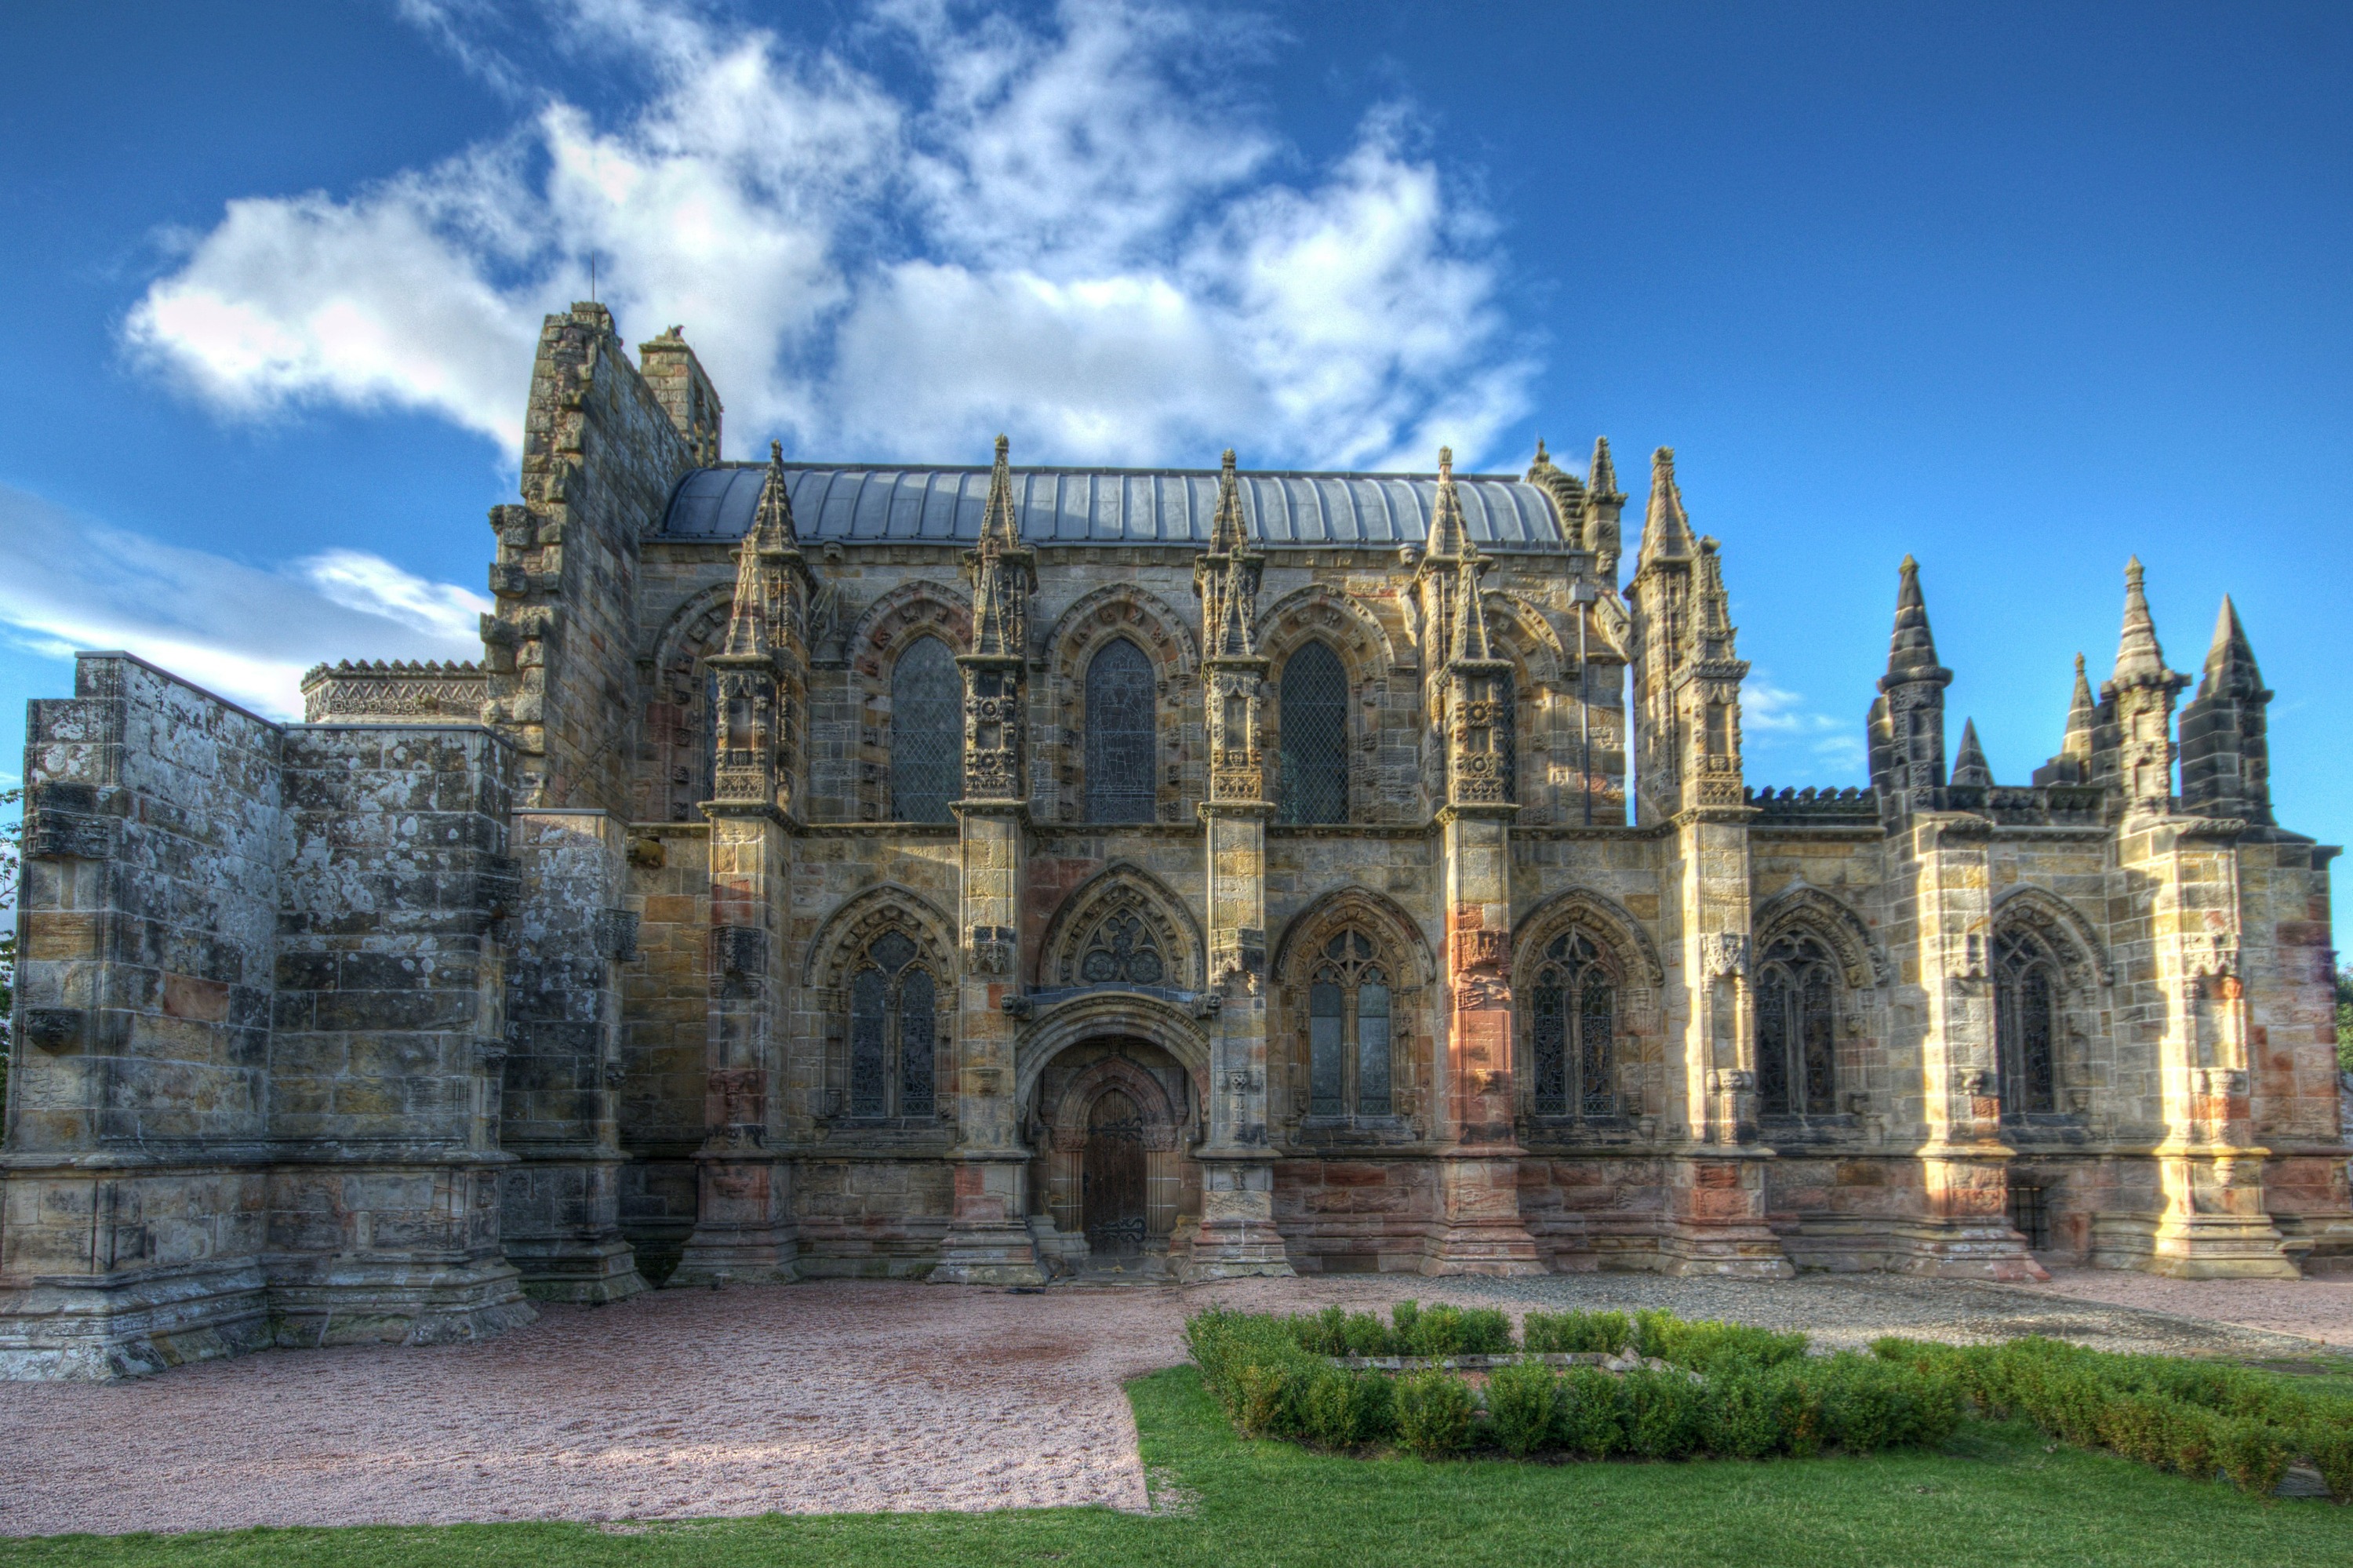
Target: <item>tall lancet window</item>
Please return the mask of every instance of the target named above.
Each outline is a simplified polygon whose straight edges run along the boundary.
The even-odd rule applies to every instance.
[[[1762,1110],[1768,1114],[1830,1114],[1835,1110],[1834,973],[1830,957],[1812,937],[1791,932],[1767,947],[1757,970],[1757,1083]]]
[[[963,724],[960,673],[944,641],[928,635],[914,641],[899,656],[892,673],[891,738],[892,821],[943,823],[951,820],[950,804],[961,792]]]
[[[919,961],[917,946],[902,932],[892,930],[878,938],[868,948],[850,983],[849,1084],[849,1115],[858,1118],[928,1118],[934,1114],[937,1028],[937,993],[935,979]]]
[[[1613,981],[1591,939],[1574,930],[1556,938],[1546,949],[1530,996],[1533,1081],[1532,1107],[1537,1115],[1615,1115],[1614,1048],[1615,1001]]]
[[[1345,822],[1348,818],[1347,685],[1339,658],[1327,643],[1310,641],[1286,662],[1280,685],[1280,821],[1293,824]]]
[[[1371,938],[1352,929],[1331,938],[1311,978],[1309,989],[1310,1112],[1317,1116],[1387,1116],[1392,1109],[1391,1035],[1391,990]]]
[[[1093,655],[1085,676],[1087,820],[1102,823],[1146,823],[1155,820],[1155,680],[1150,660],[1135,643],[1122,637],[1107,643]]]
[[[2055,1048],[2060,966],[2048,946],[2032,932],[2013,928],[1996,936],[1996,1031],[2000,1065],[2000,1104],[2003,1115],[2055,1111],[2057,1105]]]

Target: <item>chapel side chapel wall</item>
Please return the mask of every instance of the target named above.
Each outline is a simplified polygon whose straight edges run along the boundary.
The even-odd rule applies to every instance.
[[[269,1028],[284,836],[279,728],[124,654],[83,654],[77,660],[74,698],[32,703],[27,733],[16,1022],[8,1101],[6,1206],[0,1232],[0,1376],[85,1378],[122,1375],[266,1344],[270,1334],[260,1258],[268,1244]]]
[[[658,1285],[674,1267],[697,1217],[697,1181],[693,1157],[704,1139],[711,931],[708,825],[702,821],[633,823],[627,855],[627,906],[638,915],[638,959],[622,969],[621,1082],[617,1108],[617,1141],[629,1157],[620,1171],[619,1218],[644,1277]]]
[[[2337,1060],[2327,866],[2337,851],[2279,834],[2242,844],[2239,854],[2239,892],[2246,945],[2252,1136],[2272,1152],[2263,1175],[2267,1206],[2291,1246],[2309,1245],[2320,1268],[2343,1271],[2353,1250],[2353,1201],[2343,1142],[2343,1098]]]

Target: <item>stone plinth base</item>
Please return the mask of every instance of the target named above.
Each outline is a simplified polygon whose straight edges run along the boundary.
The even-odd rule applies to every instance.
[[[1721,1157],[1691,1154],[1669,1161],[1665,1187],[1666,1222],[1659,1241],[1658,1272],[1683,1277],[1724,1277],[1774,1279],[1792,1277],[1796,1272],[1779,1240],[1765,1221],[1765,1161],[1757,1157],[1728,1154]]]
[[[1199,1224],[1181,1251],[1172,1243],[1171,1266],[1178,1280],[1187,1283],[1224,1278],[1261,1277],[1288,1277],[1294,1274],[1274,1220],[1272,1164],[1266,1160],[1202,1157],[1202,1213]]]
[[[1440,1215],[1430,1237],[1419,1272],[1427,1275],[1529,1276],[1550,1272],[1520,1213],[1518,1192],[1518,1150],[1486,1154],[1443,1158],[1438,1161]]]
[[[2227,1149],[2160,1156],[2158,1166],[2166,1206],[2154,1229],[2148,1271],[2181,1278],[2296,1278],[2303,1273],[2283,1246],[2284,1239],[2265,1211],[2263,1171],[2266,1150]]]
[[[675,1271],[665,1283],[665,1288],[791,1283],[798,1277],[797,1232],[788,1216],[788,1178],[786,1168],[771,1158],[729,1149],[698,1153],[698,1220]]]
[[[262,1273],[257,1261],[148,1272],[121,1279],[37,1279],[29,1285],[0,1291],[0,1381],[107,1381],[147,1374],[185,1363],[266,1348],[272,1340]]]
[[[934,1283],[993,1286],[1040,1285],[1048,1278],[1027,1218],[1027,1157],[986,1151],[966,1156],[955,1166],[954,1218],[941,1244],[940,1261],[927,1277]]]
[[[574,1240],[564,1238],[536,1238],[507,1242],[504,1251],[520,1272],[523,1293],[532,1299],[600,1306],[628,1298],[649,1288],[636,1268],[633,1251],[626,1241]]]
[[[272,1342],[282,1349],[374,1343],[431,1345],[482,1340],[536,1320],[537,1313],[522,1293],[520,1273],[501,1257],[495,1254],[461,1259],[282,1256],[267,1261]]]
[[[2029,1250],[2027,1240],[2009,1222],[2009,1150],[2005,1148],[1926,1157],[1920,1162],[1919,1216],[1894,1222],[1890,1271],[1936,1277],[1983,1279],[2014,1283],[2044,1282],[2050,1276]]]

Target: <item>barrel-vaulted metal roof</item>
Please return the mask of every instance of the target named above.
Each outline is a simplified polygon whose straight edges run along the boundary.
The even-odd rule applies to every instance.
[[[1024,540],[1034,545],[1066,544],[1207,546],[1221,477],[1217,471],[1016,468],[1011,478]],[[803,540],[966,543],[977,539],[992,471],[986,467],[787,464],[785,469],[797,531]],[[1247,471],[1239,474],[1243,509],[1257,543],[1279,546],[1351,546],[1390,547],[1424,541],[1438,486],[1435,474]],[[1563,537],[1546,492],[1513,475],[1456,475],[1469,536],[1483,550],[1559,548]],[[751,530],[767,465],[744,462],[694,470],[679,482],[659,536],[684,540],[734,540]]]

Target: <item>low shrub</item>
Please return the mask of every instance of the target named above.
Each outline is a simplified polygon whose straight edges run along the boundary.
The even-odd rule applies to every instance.
[[[1691,1456],[1703,1442],[1704,1408],[1702,1389],[1686,1372],[1640,1369],[1624,1373],[1623,1388],[1628,1415],[1628,1442],[1630,1452],[1646,1458],[1678,1459]]]
[[[1397,1382],[1397,1436],[1405,1447],[1426,1457],[1441,1457],[1459,1453],[1468,1445],[1477,1400],[1466,1382],[1455,1374],[1434,1369],[1408,1374]]]
[[[1558,1380],[1554,1414],[1553,1443],[1557,1447],[1599,1460],[1627,1450],[1626,1400],[1618,1377],[1590,1366],[1574,1368]]]
[[[1380,1373],[1352,1373],[1326,1366],[1307,1381],[1298,1401],[1303,1431],[1311,1441],[1328,1448],[1344,1449],[1388,1439],[1395,1435],[1395,1400],[1392,1380]]]
[[[1807,1336],[1710,1320],[1687,1321],[1664,1312],[1645,1310],[1637,1313],[1633,1338],[1641,1354],[1702,1372],[1744,1361],[1758,1366],[1775,1366],[1807,1354]]]
[[[1417,1301],[1408,1298],[1394,1303],[1391,1309],[1394,1341],[1400,1348],[1396,1353],[1405,1353],[1401,1348],[1410,1340],[1421,1311]]]
[[[1345,1354],[1366,1357],[1384,1356],[1397,1353],[1389,1327],[1370,1312],[1347,1314],[1344,1323],[1343,1335]]]
[[[2205,1480],[2222,1473],[2249,1492],[2268,1496],[2286,1467],[2298,1454],[2310,1457],[2339,1500],[2353,1500],[2353,1400],[2293,1388],[2285,1380],[2226,1364],[2151,1356],[2117,1355],[2031,1336],[1998,1346],[1959,1348],[1899,1340],[1882,1340],[1872,1348],[1880,1361],[1942,1376],[1967,1400],[1990,1414],[2021,1415],[2049,1434],[2077,1446],[2105,1447],[2135,1460]]]
[[[1615,1353],[1625,1346],[1630,1336],[1630,1321],[1624,1313],[1572,1311],[1556,1314],[1529,1312],[1523,1321],[1523,1342],[1527,1351],[1540,1353]]]
[[[1776,1392],[1762,1370],[1744,1366],[1730,1368],[1709,1378],[1702,1396],[1702,1429],[1707,1451],[1725,1457],[1757,1458],[1781,1448],[1784,1439]]]
[[[1551,1444],[1560,1383],[1550,1369],[1538,1363],[1521,1362],[1496,1369],[1489,1377],[1484,1395],[1490,1428],[1499,1446],[1515,1457],[1524,1457]]]

